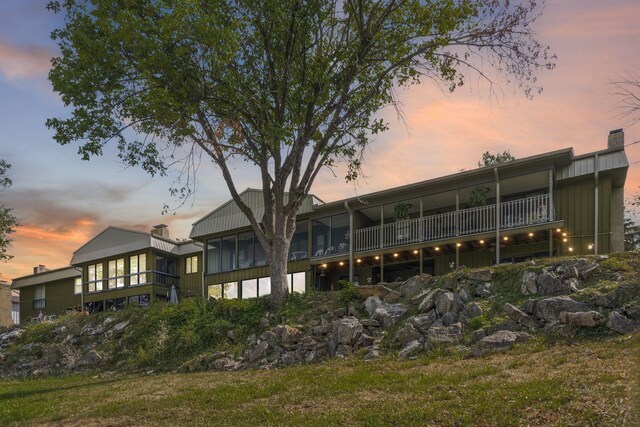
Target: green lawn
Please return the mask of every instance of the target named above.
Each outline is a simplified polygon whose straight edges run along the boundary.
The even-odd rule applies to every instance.
[[[612,425],[638,425],[638,377],[640,370],[640,337],[636,335],[603,341],[554,344],[534,342],[505,354],[476,359],[440,356],[408,361],[385,359],[369,362],[353,359],[268,371],[219,372],[188,374],[76,376],[30,380],[0,380],[0,425],[239,425],[243,426],[276,425],[324,426],[329,425],[420,425]]]

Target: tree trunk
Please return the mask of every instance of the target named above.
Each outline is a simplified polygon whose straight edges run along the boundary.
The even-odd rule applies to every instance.
[[[280,307],[285,301],[289,291],[287,276],[287,267],[290,241],[283,236],[275,236],[271,248],[271,254],[269,255],[271,286],[271,305],[274,307]]]

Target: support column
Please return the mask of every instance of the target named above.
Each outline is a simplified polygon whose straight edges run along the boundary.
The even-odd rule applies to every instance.
[[[460,190],[456,189],[456,202],[455,223],[455,235],[458,236],[460,235],[460,229],[459,208],[459,191]]]
[[[455,246],[456,248],[456,270],[459,267],[460,263],[459,264],[460,247],[458,243],[457,242]]]
[[[423,273],[423,248],[420,248],[419,251],[419,274],[422,275]]]
[[[549,169],[549,201],[548,203],[549,215],[548,217],[551,222],[555,220],[555,210],[554,201],[553,182],[554,184],[553,177],[553,169]]]
[[[344,204],[349,214],[349,282],[354,282],[354,244],[353,221],[353,212],[346,200]]]
[[[380,256],[380,271],[381,281],[384,282],[384,257],[382,253]]]
[[[497,168],[494,168],[494,175],[496,183],[496,202],[495,217],[496,225],[495,223],[496,233],[496,265],[500,265],[500,235],[501,213],[501,207],[500,186],[498,170]]]
[[[382,251],[384,247],[384,204],[381,205],[380,216],[380,251],[381,249],[380,258],[380,273],[381,281],[384,281],[384,257]]]
[[[598,248],[599,240],[599,169],[599,159],[598,154],[595,154],[594,159],[594,176],[595,180],[594,199],[594,255],[599,255],[599,246]]]
[[[424,232],[423,209],[423,198],[421,195],[419,203],[420,212],[419,216],[420,220],[419,225],[419,240],[420,242],[424,241]],[[422,275],[423,273],[423,249],[421,246],[419,249],[419,274]]]
[[[554,230],[553,229],[549,229],[548,231],[549,245],[549,257],[553,257],[553,234]]]

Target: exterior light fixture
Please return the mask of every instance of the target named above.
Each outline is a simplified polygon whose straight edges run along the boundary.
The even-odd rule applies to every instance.
[[[375,260],[379,260],[380,258],[381,257],[376,255],[375,258]]]
[[[339,264],[340,266],[344,266],[344,262],[342,261],[340,261]]]
[[[418,250],[414,250],[413,252],[414,254],[418,254],[420,252]]]
[[[529,234],[529,237],[533,237],[534,235],[533,231],[532,233],[531,231]]]
[[[457,243],[456,245],[457,247],[461,247],[461,243]]]
[[[508,236],[504,236],[503,239],[504,241],[508,241],[509,237],[508,239]]]
[[[565,238],[564,237],[563,242],[567,243],[565,242],[568,242],[568,240],[569,239]]]
[[[439,247],[435,247],[435,251],[439,251],[441,249]]]
[[[557,227],[556,232],[560,233],[562,231],[560,230],[562,229],[558,228]]]
[[[562,236],[565,237],[567,236],[567,233],[562,233]]]
[[[484,244],[486,242],[484,240],[480,240],[479,242],[480,244]]]
[[[357,259],[356,261],[357,263],[361,263],[363,261],[361,259]]]
[[[322,264],[321,268],[322,267],[323,268],[327,268],[328,265],[326,263]]]
[[[394,253],[393,256],[397,258],[398,257],[398,253]]]
[[[570,247],[568,248],[569,252],[573,252],[573,247]]]
[[[588,244],[588,249],[591,250],[593,249],[594,245],[592,244]]]

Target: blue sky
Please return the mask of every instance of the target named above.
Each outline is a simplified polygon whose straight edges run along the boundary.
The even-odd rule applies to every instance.
[[[378,137],[366,153],[365,178],[356,186],[344,183],[342,170],[321,173],[312,191],[326,201],[366,193],[473,168],[483,152],[509,149],[517,158],[572,146],[577,154],[605,148],[608,131],[625,125],[619,117],[610,82],[630,71],[640,72],[640,2],[631,0],[550,0],[535,27],[540,39],[558,54],[556,70],[539,74],[545,92],[529,102],[515,88],[503,83],[498,99],[488,97],[486,86],[470,84],[452,94],[428,81],[421,86],[399,91],[405,116],[404,123],[398,121],[393,111],[380,112],[391,124],[391,130]],[[68,265],[72,251],[110,224],[145,230],[158,223],[169,224],[172,234],[178,237],[187,237],[191,223],[229,198],[219,173],[208,163],[200,169],[200,184],[194,202],[179,209],[175,215],[161,215],[163,203],[173,203],[167,191],[174,178],[150,178],[141,170],[123,167],[112,149],[107,149],[103,157],[86,162],[79,159],[76,145],[61,147],[51,140],[52,133],[43,125],[47,119],[67,113],[46,79],[50,57],[56,54],[56,47],[49,37],[51,30],[62,23],[61,17],[45,11],[47,0],[1,0],[0,6],[0,157],[12,164],[13,187],[0,195],[2,203],[12,207],[22,226],[16,234],[12,253],[16,258],[0,267],[3,279],[29,274],[32,266],[42,263],[52,268]],[[632,164],[629,173],[626,195],[638,194],[640,149],[640,143],[626,150]],[[243,166],[237,170],[241,188],[260,186],[253,174]],[[627,143],[640,140],[640,124],[625,130]]]

